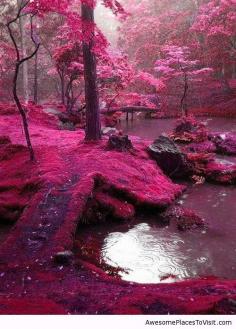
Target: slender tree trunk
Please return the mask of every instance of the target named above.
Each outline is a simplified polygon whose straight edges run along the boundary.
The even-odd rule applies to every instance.
[[[225,69],[225,65],[224,60],[222,64],[221,75],[221,82],[223,90],[223,92],[228,94],[232,93],[232,90],[227,79]]]
[[[25,61],[22,66],[23,85],[23,92],[24,100],[27,104],[29,100],[29,88],[28,69],[28,65],[27,61]],[[22,55],[23,58],[27,57],[26,45],[26,41],[24,23],[24,17],[19,17],[20,38],[20,39]],[[18,9],[21,5],[24,0],[17,0]]]
[[[236,77],[236,63],[235,61],[232,65],[232,79],[235,79]]]
[[[34,71],[34,103],[37,104],[38,102],[38,53],[36,53],[35,56]]]
[[[60,72],[59,74],[60,78],[61,88],[61,101],[64,106],[65,104],[65,79],[64,72]]]
[[[35,46],[35,50],[28,56],[22,58],[16,41],[12,30],[11,27],[12,24],[17,22],[22,16],[22,11],[26,8],[29,3],[29,1],[24,3],[23,3],[18,7],[18,11],[16,17],[8,22],[7,22],[6,26],[15,49],[16,57],[14,74],[13,79],[13,96],[18,109],[22,119],[24,132],[28,148],[30,154],[30,158],[33,162],[35,160],[35,156],[33,148],[31,143],[26,114],[24,109],[21,103],[17,93],[17,85],[19,73],[20,68],[22,64],[27,61],[34,57],[38,50],[39,50],[40,44],[35,41],[33,34],[33,19],[34,15],[30,16],[31,28],[31,39],[33,43]]]
[[[17,94],[17,83],[20,65],[19,63],[20,62],[16,63],[14,76],[13,81],[13,96],[16,103],[18,109],[22,118],[23,126],[24,131],[28,149],[30,154],[30,157],[31,161],[35,161],[35,156],[33,148],[31,142],[28,126],[28,123],[25,111],[21,104]]]
[[[88,25],[91,30],[90,40],[83,40],[83,49],[84,71],[85,89],[86,111],[86,132],[85,139],[89,141],[90,139],[95,141],[101,139],[101,127],[99,105],[99,98],[97,86],[97,82],[96,59],[94,54],[92,51],[93,44],[94,26],[94,9],[90,7],[85,4],[82,4],[82,21],[87,24],[83,24],[84,35],[86,31],[87,33]]]
[[[183,95],[181,99],[181,108],[182,116],[187,116],[188,114],[186,103],[186,100],[188,88],[188,80],[186,72],[184,72],[184,90]]]

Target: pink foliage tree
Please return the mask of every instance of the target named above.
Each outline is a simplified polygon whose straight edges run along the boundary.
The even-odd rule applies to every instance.
[[[118,52],[112,51],[108,51],[107,55],[100,58],[98,64],[98,78],[100,94],[101,98],[105,104],[107,111],[108,111],[117,104],[119,104],[130,85],[133,81],[135,73],[134,68],[130,65],[126,56]]]
[[[81,89],[79,92],[75,90],[75,86],[82,85],[81,79],[83,75],[83,66],[82,49],[82,45],[79,43],[72,44],[68,43],[67,45],[61,46],[55,49],[53,56],[55,62],[56,70],[60,78],[61,84],[61,93],[62,103],[66,105],[67,112],[72,112],[75,104],[79,97],[82,92]]]
[[[220,78],[225,91],[231,92],[231,90],[227,78],[229,69],[234,72],[235,68],[236,38],[236,2],[233,0],[209,0],[211,1],[204,2],[200,8],[194,24],[191,28],[191,32],[197,33],[202,41],[202,46],[204,50],[206,58],[217,74]]]
[[[92,140],[99,140],[101,137],[101,126],[99,110],[99,98],[97,82],[97,56],[103,54],[106,50],[107,42],[105,38],[97,27],[94,18],[94,12],[97,2],[96,0],[64,0],[60,1],[56,0],[34,0],[31,4],[32,8],[42,15],[51,11],[61,14],[65,18],[67,29],[67,36],[69,36],[71,42],[81,42],[82,46],[83,60],[83,65],[85,88],[86,116],[86,132],[85,139],[89,141]],[[115,15],[125,15],[123,8],[117,0],[103,0],[102,2],[104,6],[111,9]],[[73,69],[71,72],[74,80],[76,70],[79,65],[73,65]],[[70,92],[74,89],[70,88]]]
[[[164,82],[168,81],[171,79],[177,79],[181,85],[181,89],[183,90],[180,102],[180,107],[182,115],[185,116],[188,114],[186,103],[186,99],[189,87],[189,82],[194,81],[200,78],[201,79],[207,74],[208,74],[213,70],[210,68],[203,68],[199,67],[199,60],[190,60],[190,51],[188,47],[181,47],[173,45],[163,47],[163,54],[164,58],[156,61],[155,68],[156,72],[161,76]]]

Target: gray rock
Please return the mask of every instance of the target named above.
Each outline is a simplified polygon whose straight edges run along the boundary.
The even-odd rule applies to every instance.
[[[188,176],[191,171],[191,166],[187,161],[186,157],[172,140],[166,136],[161,135],[148,147],[148,151],[152,158],[155,159],[160,168],[162,169],[165,174],[171,177],[181,177]]]
[[[58,253],[54,255],[54,259],[56,263],[60,264],[67,265],[70,263],[73,256],[73,255],[72,251],[68,250],[60,252],[58,252]]]
[[[102,128],[102,134],[105,135],[109,136],[114,134],[118,134],[120,132],[115,128],[109,127],[106,127]]]

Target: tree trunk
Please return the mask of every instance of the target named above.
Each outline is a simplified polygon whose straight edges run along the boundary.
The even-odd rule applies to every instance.
[[[33,36],[33,16],[30,16],[31,28],[31,39],[35,46],[35,50],[28,56],[22,58],[21,54],[18,47],[16,40],[14,37],[14,34],[11,28],[12,24],[17,22],[21,17],[22,11],[26,8],[29,3],[30,2],[25,2],[27,3],[20,3],[17,13],[16,17],[8,22],[7,22],[6,26],[8,30],[9,34],[10,37],[14,46],[16,55],[15,66],[13,81],[13,96],[18,109],[20,114],[22,118],[23,126],[24,131],[26,140],[30,155],[30,159],[33,161],[35,160],[35,156],[33,148],[31,143],[27,119],[24,107],[22,106],[19,98],[17,92],[17,85],[19,72],[21,65],[22,65],[27,61],[34,57],[38,50],[39,50],[40,45],[41,44],[36,42]]]
[[[224,60],[222,64],[221,75],[221,81],[223,92],[227,94],[231,94],[232,92],[232,90],[227,79],[225,69],[225,65]]]
[[[235,79],[236,77],[236,63],[235,61],[232,65],[232,79]]]
[[[34,76],[34,103],[37,104],[38,102],[38,53],[35,54]]]
[[[20,65],[19,61],[18,63],[16,63],[14,76],[13,81],[13,96],[16,103],[18,109],[22,118],[24,132],[27,144],[28,149],[30,154],[30,159],[31,161],[35,161],[35,156],[34,151],[32,146],[29,132],[27,119],[25,111],[21,104],[17,94],[17,84],[18,76]]]
[[[84,70],[85,90],[86,112],[86,132],[85,139],[89,141],[91,140],[95,141],[101,139],[101,127],[99,105],[99,98],[97,86],[97,82],[96,59],[94,54],[92,51],[93,44],[94,26],[94,9],[90,7],[85,4],[82,4],[82,21],[87,24],[83,24],[84,36],[88,28],[88,23],[91,28],[91,35],[89,36],[89,40],[83,40],[83,50]]]
[[[27,61],[25,61],[22,66],[23,85],[23,94],[25,103],[28,103],[29,99],[29,88],[28,69],[28,65]],[[19,23],[20,35],[20,39],[22,55],[23,58],[27,56],[26,48],[26,44],[25,39],[26,39],[25,34],[24,21],[24,17],[19,17]],[[19,7],[20,9],[21,3],[25,0],[17,0],[18,9]]]
[[[61,101],[64,106],[65,104],[65,79],[64,72],[60,72],[62,73],[59,73],[61,85]]]
[[[186,100],[188,88],[188,80],[186,72],[183,71],[184,75],[184,90],[183,95],[181,99],[181,108],[182,116],[187,116],[188,114],[186,103]]]

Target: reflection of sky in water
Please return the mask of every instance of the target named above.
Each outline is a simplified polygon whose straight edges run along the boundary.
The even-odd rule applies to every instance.
[[[206,220],[209,225],[207,230],[187,232],[180,232],[171,226],[164,228],[152,223],[142,223],[136,225],[125,233],[116,232],[107,234],[103,244],[102,257],[108,264],[128,269],[127,273],[120,273],[123,279],[132,281],[150,283],[160,282],[160,278],[170,275],[176,276],[181,279],[183,278],[210,275],[228,278],[236,278],[236,238],[236,188],[217,185],[204,184],[204,185],[191,187],[182,197],[179,203],[195,211]],[[145,138],[157,138],[161,133],[171,131],[176,123],[176,119],[152,120],[144,120],[139,118],[131,122],[121,121],[121,127],[125,132]],[[236,131],[236,119],[218,118],[203,118],[210,131]],[[231,165],[236,163],[236,157],[230,157],[217,155],[217,161],[226,164]]]
[[[233,187],[225,187],[205,184],[203,185],[190,188],[190,190],[182,196],[180,203],[187,207],[195,210],[206,220],[209,225],[209,229],[197,230],[182,232],[178,231],[173,224],[168,227],[162,227],[155,222],[139,223],[135,225],[124,233],[116,232],[108,233],[104,239],[101,256],[109,265],[118,266],[127,270],[127,273],[120,272],[122,279],[136,282],[145,283],[170,282],[178,279],[191,278],[201,276],[214,276],[230,278],[236,278],[236,241],[235,237],[236,231],[236,189]]]
[[[230,156],[220,155],[216,155],[216,162],[231,166],[231,165],[235,165],[236,163],[236,156]]]
[[[178,277],[179,279],[194,276],[197,274],[195,266],[188,267],[191,260],[192,249],[190,248],[186,250],[182,247],[185,243],[178,234],[168,234],[167,232],[168,228],[154,228],[145,223],[142,223],[137,225],[126,233],[110,233],[105,240],[102,252],[102,257],[108,264],[121,267],[127,269],[127,273],[121,273],[123,279],[138,282],[145,282],[152,283],[159,282],[163,278],[170,275]],[[203,264],[207,261],[207,257],[203,257],[194,260],[199,264]],[[172,281],[170,277],[168,281]]]

